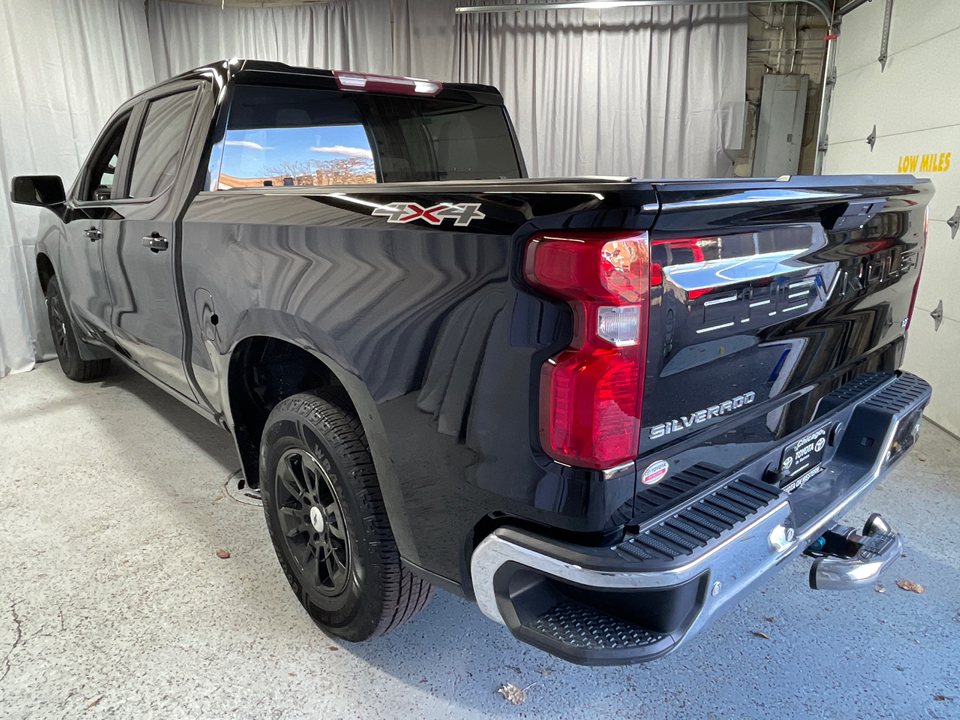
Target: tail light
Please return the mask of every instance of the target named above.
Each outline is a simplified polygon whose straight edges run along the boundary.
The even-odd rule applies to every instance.
[[[574,312],[574,337],[571,345],[543,365],[540,380],[540,439],[546,453],[557,460],[570,465],[600,469],[610,468],[636,458],[638,450],[649,306],[649,247],[646,233],[543,233],[529,240],[524,258],[524,272],[527,282],[544,292],[567,301]]]
[[[923,229],[924,245],[918,265],[918,271],[910,302],[907,319],[906,329],[909,329],[915,309],[923,267],[923,260],[924,260],[929,233],[929,207],[926,207],[924,215],[924,224]]]

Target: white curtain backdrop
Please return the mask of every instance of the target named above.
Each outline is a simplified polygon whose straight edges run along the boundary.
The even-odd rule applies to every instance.
[[[461,16],[458,28],[460,80],[495,85],[501,90],[515,123],[531,175],[545,177],[606,174],[653,178],[732,176],[733,162],[723,151],[740,148],[733,130],[743,108],[746,78],[746,6],[666,6]]]
[[[36,273],[34,248],[41,210],[12,205],[8,200],[12,176],[24,174],[60,174],[69,185],[106,119],[125,99],[155,82],[142,3],[131,0],[3,0],[0,4],[0,184],[3,200],[0,204],[0,378],[10,372],[32,369],[35,360],[54,356]]]
[[[696,6],[536,12],[455,16],[456,0],[346,0],[295,7],[228,9],[161,0],[95,0],[1,0],[0,5],[0,265],[0,375],[32,368],[34,361],[53,356],[34,264],[39,210],[9,204],[10,178],[22,174],[60,174],[69,185],[106,118],[128,97],[161,79],[229,56],[273,60],[290,64],[493,84],[502,91],[518,132],[530,175],[542,177],[600,174],[652,177],[728,176],[740,141],[746,81],[746,6]]]
[[[389,0],[350,0],[297,7],[259,8],[225,8],[150,0],[148,10],[154,64],[158,78],[164,78],[216,61],[233,57],[277,61],[292,65],[390,74],[393,69]]]

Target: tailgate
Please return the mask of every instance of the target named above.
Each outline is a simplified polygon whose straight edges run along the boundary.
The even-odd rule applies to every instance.
[[[899,367],[923,256],[925,209],[934,190],[930,182],[902,175],[798,178],[775,181],[670,182],[656,185],[662,208],[650,234],[652,281],[646,373],[643,398],[640,455],[662,457],[669,446],[672,468],[679,470],[705,460],[727,468],[768,443],[782,438],[813,421],[821,397],[867,372],[891,372]]]

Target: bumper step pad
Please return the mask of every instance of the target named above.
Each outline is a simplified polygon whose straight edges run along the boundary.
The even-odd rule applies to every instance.
[[[617,546],[617,550],[626,556],[651,565],[666,561],[672,561],[705,546],[778,500],[781,491],[771,485],[746,477],[740,476],[677,512],[670,517],[626,540]]]
[[[543,615],[533,619],[524,626],[529,630],[566,647],[588,650],[624,650],[637,649],[653,646],[670,637],[666,635],[653,633],[637,626],[612,617],[597,610],[572,601],[565,601],[550,610]]]

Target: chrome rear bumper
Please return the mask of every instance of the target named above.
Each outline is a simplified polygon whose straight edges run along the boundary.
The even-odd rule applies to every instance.
[[[915,376],[901,375],[864,398],[817,421],[843,421],[843,434],[821,473],[791,494],[755,479],[791,440],[749,461],[687,503],[645,523],[636,535],[612,548],[592,548],[571,545],[508,527],[499,528],[479,543],[470,561],[477,603],[486,616],[507,626],[516,637],[568,660],[584,664],[622,664],[650,660],[671,651],[730,608],[792,558],[802,553],[871,490],[901,458],[917,437],[919,414],[930,398],[930,386]],[[685,518],[706,508],[738,508],[743,519],[722,532],[704,533],[699,546],[684,552],[651,552],[677,522],[692,528]],[[868,583],[899,555],[900,541],[897,535],[896,548],[886,550],[878,563],[845,563],[832,557],[819,562],[818,587]]]

